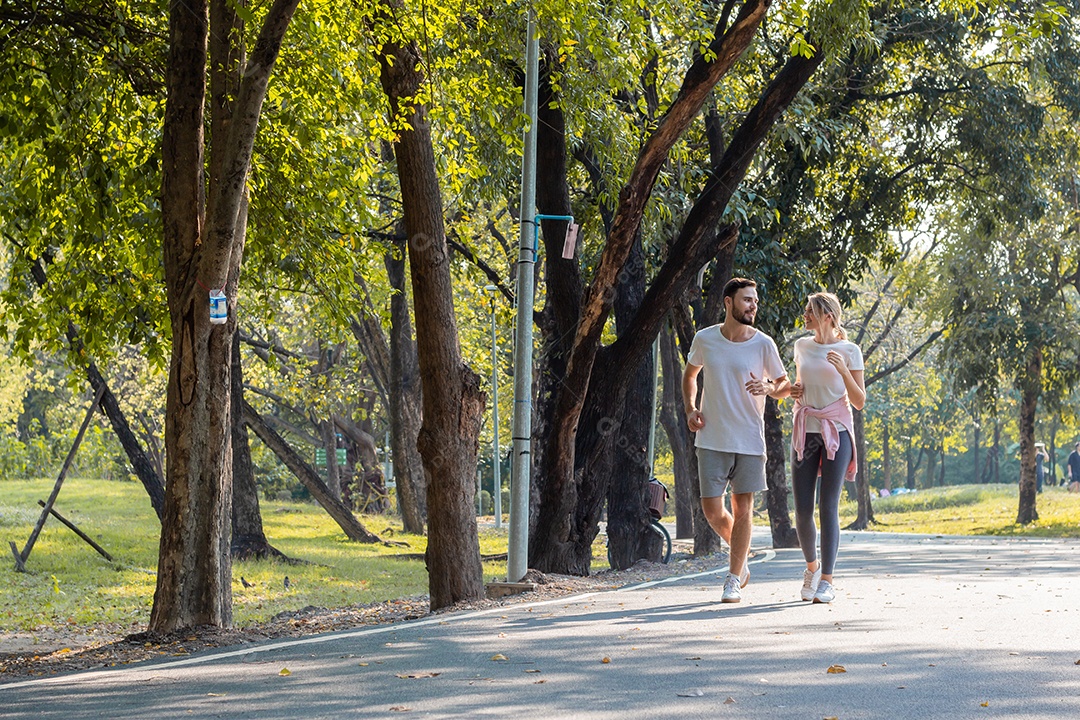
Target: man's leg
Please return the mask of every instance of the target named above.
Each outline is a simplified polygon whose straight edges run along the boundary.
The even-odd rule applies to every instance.
[[[752,515],[754,499],[754,492],[731,494],[732,501],[733,519],[730,534],[730,573],[742,578],[751,542],[752,526]]]
[[[732,513],[727,510],[724,503],[723,495],[715,497],[701,497],[701,503],[703,512],[712,529],[730,546],[734,519]]]

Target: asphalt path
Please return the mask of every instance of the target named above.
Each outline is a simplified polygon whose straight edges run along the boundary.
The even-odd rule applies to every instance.
[[[724,569],[621,589],[483,611],[440,614],[411,622],[225,650],[128,668],[97,671],[0,685],[0,717],[71,718],[400,718],[523,717],[541,719],[710,718],[1080,718],[1080,540],[963,538],[844,532],[836,577],[837,601],[827,606],[799,601],[803,562],[799,550],[768,550],[767,538],[756,535],[751,579],[740,604],[719,603]]]

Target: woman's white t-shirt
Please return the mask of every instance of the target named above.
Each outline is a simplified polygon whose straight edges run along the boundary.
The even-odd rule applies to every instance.
[[[863,358],[860,348],[855,344],[846,340],[825,344],[819,343],[812,337],[804,337],[797,340],[794,345],[794,357],[796,368],[796,381],[803,383],[804,391],[801,401],[803,405],[817,409],[821,409],[846,396],[846,388],[842,375],[827,359],[828,352],[836,350],[845,360],[848,368],[853,371],[864,370]],[[806,432],[821,433],[820,420],[807,416],[805,428]],[[843,431],[843,427],[837,425],[837,431]]]
[[[724,338],[720,324],[701,329],[694,337],[688,357],[689,364],[703,367],[703,385],[700,410],[705,420],[705,426],[696,432],[695,447],[720,451],[760,456],[765,454],[763,416],[765,397],[751,395],[744,385],[751,380],[751,373],[758,379],[776,380],[787,375],[774,341],[765,333],[758,331],[745,342],[733,342]]]

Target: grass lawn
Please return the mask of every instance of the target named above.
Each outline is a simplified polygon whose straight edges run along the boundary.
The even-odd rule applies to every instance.
[[[48,520],[29,557],[26,573],[16,573],[7,543],[14,540],[21,552],[40,513],[37,499],[47,499],[53,480],[0,482],[0,539],[8,556],[0,588],[0,630],[8,631],[66,624],[74,626],[108,625],[111,629],[131,632],[146,629],[155,587],[159,525],[141,484],[126,482],[68,479],[54,508],[78,526],[116,559],[111,564],[53,517]],[[234,623],[242,627],[308,606],[339,608],[426,594],[427,577],[423,559],[401,557],[425,552],[426,537],[401,533],[400,521],[393,517],[363,516],[362,523],[386,539],[407,543],[406,547],[376,546],[350,542],[332,519],[316,504],[264,501],[261,505],[265,531],[274,546],[292,558],[308,561],[300,566],[268,561],[237,562],[233,570]],[[481,554],[492,555],[506,552],[507,527],[481,529]],[[505,579],[504,561],[484,563],[484,580]],[[290,590],[284,587],[284,577],[290,578]],[[255,586],[243,587],[241,577]]]
[[[159,525],[141,486],[132,482],[69,479],[55,507],[115,557],[111,564],[60,523],[50,517],[28,560],[26,573],[16,573],[11,557],[0,571],[0,631],[30,630],[43,627],[106,628],[112,632],[129,633],[145,629],[154,595]],[[267,561],[235,563],[232,577],[235,625],[248,626],[308,606],[341,608],[426,594],[427,578],[423,560],[403,556],[423,553],[427,538],[402,533],[397,518],[365,515],[361,521],[384,538],[407,543],[401,548],[350,543],[329,516],[314,504],[264,501],[262,507],[265,532],[275,547],[306,564],[296,565]],[[942,488],[875,500],[876,530],[944,534],[975,534],[1080,537],[1080,494],[1070,494],[1059,488],[1047,488],[1037,499],[1040,521],[1026,527],[1016,526],[1017,492],[1015,486],[993,485]],[[36,501],[49,495],[52,479],[0,482],[0,542],[14,541],[21,551],[41,511]],[[507,527],[495,531],[490,522],[481,524],[481,553],[488,556],[506,552]],[[484,563],[485,581],[505,579],[505,561]],[[594,571],[608,566],[602,537],[593,547]],[[842,523],[855,519],[855,505],[843,504]],[[255,586],[243,587],[241,577]],[[283,586],[288,575],[291,588]]]
[[[1037,497],[1036,504],[1039,520],[1026,526],[1016,524],[1018,509],[1018,487],[1012,484],[954,486],[924,490],[872,500],[876,523],[871,530],[935,534],[1046,537],[1080,537],[1080,493],[1069,493],[1062,487],[1046,487]],[[857,508],[854,503],[846,502],[841,505],[841,527],[856,519]]]

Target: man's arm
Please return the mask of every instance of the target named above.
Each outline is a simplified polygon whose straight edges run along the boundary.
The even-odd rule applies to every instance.
[[[698,392],[697,377],[703,367],[688,363],[685,368],[682,379],[682,392],[684,404],[684,411],[688,427],[691,432],[696,432],[705,426],[705,420],[696,404]]]

